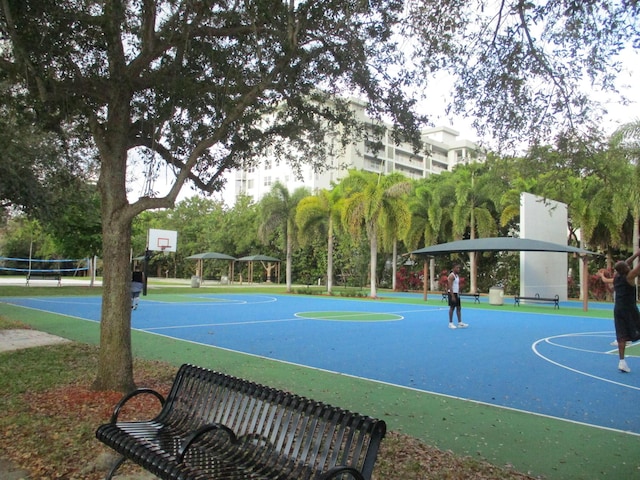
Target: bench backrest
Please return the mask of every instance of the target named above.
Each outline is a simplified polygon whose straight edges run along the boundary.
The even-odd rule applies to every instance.
[[[380,443],[386,432],[385,422],[344,410],[296,395],[192,365],[183,365],[177,375],[159,419],[168,423],[179,422],[183,427],[196,429],[208,423],[220,423],[233,430],[238,438],[266,444],[270,455],[276,453],[281,461],[295,466],[292,470],[300,472],[300,478],[319,478],[319,472],[327,471],[336,464],[350,466],[360,471],[365,479],[370,479]]]

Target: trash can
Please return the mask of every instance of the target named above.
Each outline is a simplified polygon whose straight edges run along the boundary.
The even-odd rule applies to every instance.
[[[229,281],[228,276],[221,276],[220,283],[224,285],[228,285],[229,283]]]
[[[494,286],[489,289],[489,305],[504,305],[504,288],[500,286]]]
[[[194,288],[199,288],[200,286],[200,277],[195,275],[191,277],[191,287]]]

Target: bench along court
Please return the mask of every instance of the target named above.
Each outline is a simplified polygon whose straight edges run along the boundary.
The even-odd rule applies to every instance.
[[[545,298],[536,293],[535,296],[526,296],[514,295],[514,306],[520,306],[521,301],[527,302],[538,303],[546,303],[553,304],[555,309],[559,309],[559,294],[552,297],[547,297]]]
[[[245,478],[269,480],[277,479],[288,480],[370,479],[380,444],[386,432],[386,422],[324,404],[320,402],[192,365],[184,365],[179,369],[167,399],[152,389],[138,389],[123,397],[116,406],[110,421],[97,429],[95,437],[122,455],[105,477],[110,480],[125,460],[131,460],[161,479],[234,479]],[[144,394],[155,395],[163,406],[154,420],[130,422],[117,420],[120,410],[131,398]]]
[[[61,277],[60,273],[55,271],[49,272],[40,271],[35,273],[28,273],[26,276],[26,286],[30,286],[30,281],[37,280],[52,280],[57,281],[57,286],[62,286],[61,281]]]
[[[474,303],[480,303],[480,294],[478,293],[474,293],[468,292],[470,293],[463,293],[461,292],[457,294],[461,297],[473,297],[474,299]],[[449,296],[448,292],[442,292],[442,301],[444,301],[448,300]]]

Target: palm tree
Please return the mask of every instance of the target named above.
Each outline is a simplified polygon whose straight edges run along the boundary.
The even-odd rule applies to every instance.
[[[450,172],[444,172],[439,175],[433,175],[425,179],[418,181],[412,194],[409,198],[408,206],[411,214],[410,227],[403,239],[409,250],[413,250],[424,246],[428,246],[451,240],[451,209],[448,205],[450,199],[454,199],[454,188],[449,180]],[[429,266],[429,276],[433,285],[426,285],[431,289],[435,288],[435,259],[431,256]]]
[[[399,189],[404,190],[403,196],[394,201],[386,201],[380,216],[380,231],[383,249],[388,252],[390,247],[392,252],[392,289],[396,291],[397,272],[398,240],[403,238],[410,228],[411,214],[406,197],[410,192],[413,184],[400,174],[392,174],[384,178],[389,184],[402,185]]]
[[[402,210],[398,203],[405,203],[405,197],[411,189],[411,182],[399,174],[383,175],[370,172],[352,170],[347,177],[342,180],[341,186],[344,190],[345,197],[342,212],[342,222],[345,227],[354,237],[359,235],[363,225],[370,244],[370,297],[377,298],[376,273],[378,242],[382,230],[386,228],[390,229],[397,226],[388,219]],[[393,237],[398,238],[397,234],[386,232],[387,238]]]
[[[640,119],[637,119],[618,128],[611,137],[610,144],[615,148],[621,150],[635,168],[631,180],[630,196],[627,200],[631,206],[633,218],[633,250],[640,248]]]
[[[303,187],[296,189],[293,194],[290,194],[287,188],[281,182],[276,182],[269,193],[263,197],[260,203],[261,209],[261,223],[258,231],[260,238],[264,241],[280,228],[286,240],[286,292],[292,292],[292,252],[295,239],[296,225],[295,220],[296,208],[298,204],[302,199],[310,194],[309,190]]]
[[[305,244],[313,238],[315,233],[319,232],[327,236],[327,293],[331,294],[333,282],[334,228],[339,225],[340,217],[340,189],[336,187],[330,190],[323,189],[315,195],[305,197],[300,202],[297,207],[295,220],[297,225],[300,243]]]
[[[457,167],[453,174],[456,181],[455,193],[456,199],[456,204],[453,210],[453,234],[460,237],[468,230],[470,239],[475,239],[477,235],[484,237],[495,235],[497,228],[493,213],[495,209],[492,199],[490,177],[486,175],[478,175],[482,168],[477,164]],[[477,252],[470,252],[470,292],[477,292]]]

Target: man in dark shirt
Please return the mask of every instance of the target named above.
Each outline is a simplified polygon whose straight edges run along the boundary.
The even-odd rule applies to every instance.
[[[133,310],[137,309],[139,300],[140,294],[143,289],[144,280],[144,276],[139,267],[135,267],[135,268],[132,274],[131,289],[131,307]]]

